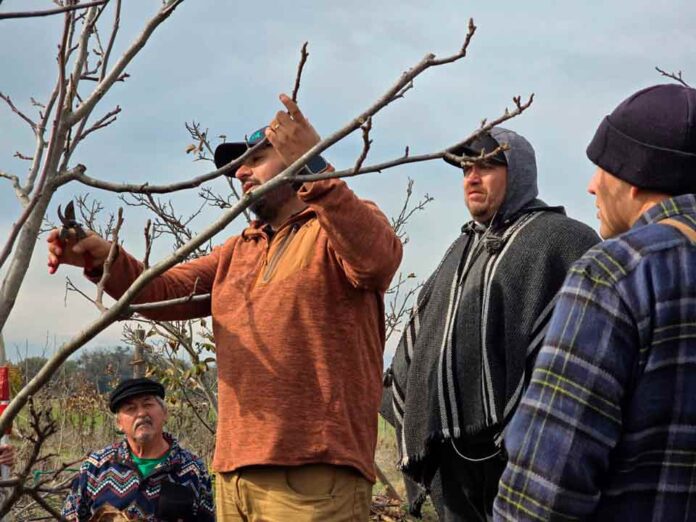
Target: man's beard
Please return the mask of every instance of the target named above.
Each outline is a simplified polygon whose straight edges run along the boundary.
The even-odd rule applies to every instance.
[[[285,203],[287,203],[296,193],[290,185],[284,184],[266,194],[260,199],[248,207],[256,215],[259,220],[265,223],[269,223],[274,220]]]

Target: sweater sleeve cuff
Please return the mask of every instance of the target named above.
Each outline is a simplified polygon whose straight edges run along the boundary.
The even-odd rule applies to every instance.
[[[90,269],[84,268],[83,273],[85,277],[94,283],[98,283],[103,275],[103,264],[101,265]],[[112,263],[112,267],[114,265],[119,257],[120,251],[120,246],[117,245],[114,259]]]

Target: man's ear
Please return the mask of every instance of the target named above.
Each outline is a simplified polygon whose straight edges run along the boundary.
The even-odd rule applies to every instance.
[[[120,433],[124,433],[120,421],[120,416],[118,412],[117,412],[114,417],[114,423],[116,430]]]
[[[635,186],[631,185],[629,193],[632,200],[637,200],[642,194],[642,190],[639,188]]]

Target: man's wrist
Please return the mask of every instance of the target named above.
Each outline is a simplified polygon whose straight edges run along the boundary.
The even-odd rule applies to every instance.
[[[306,162],[304,169],[306,174],[310,175],[323,173],[325,171],[329,168],[328,162],[320,155],[315,155]]]
[[[91,267],[89,269],[85,267],[83,272],[85,276],[91,279],[100,279],[103,274],[103,264]]]

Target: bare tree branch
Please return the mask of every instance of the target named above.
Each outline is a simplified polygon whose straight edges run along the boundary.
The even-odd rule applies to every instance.
[[[149,218],[144,229],[145,245],[146,245],[144,258],[143,259],[143,265],[146,269],[149,268],[149,259],[151,252],[153,238],[151,232],[151,228],[152,222]]]
[[[116,0],[116,3],[113,26],[107,47],[102,57],[101,72],[99,77],[99,81],[103,81],[106,75],[109,60],[120,25],[121,0]],[[122,81],[121,79],[116,81]]]
[[[177,7],[181,4],[183,0],[169,0],[147,24],[143,31],[135,40],[116,63],[112,69],[96,87],[90,96],[82,103],[78,109],[73,112],[67,120],[68,125],[72,126],[86,116],[103,97],[116,80],[121,76],[125,68],[145,45],[156,28],[172,14]]]
[[[49,16],[87,8],[106,4],[110,0],[98,0],[87,3],[71,5],[58,8],[40,11],[12,12],[4,13],[0,13],[0,20],[5,19],[28,18]]]
[[[104,312],[106,308],[103,304],[103,297],[105,285],[110,276],[110,268],[116,256],[118,250],[119,234],[123,221],[123,209],[119,207],[116,223],[112,233],[112,241],[108,256],[103,265],[103,270],[102,275],[97,285],[97,294],[95,302],[100,311]]]
[[[99,306],[95,300],[87,295],[87,294],[77,287],[69,277],[66,277],[65,289],[64,300],[64,306],[68,307],[67,302],[68,292],[73,292],[77,293],[88,301],[93,304],[99,308]]]
[[[423,285],[422,282],[408,289],[405,294],[401,294],[402,289],[410,279],[414,278],[415,274],[408,274],[405,279],[403,274],[399,272],[397,282],[392,285],[388,292],[391,296],[388,303],[385,315],[385,338],[388,339],[395,333],[399,331],[399,327],[405,318],[408,312],[411,300],[418,292]]]
[[[659,67],[656,66],[655,68],[661,75],[676,81],[685,87],[691,88],[691,86],[683,79],[681,70],[676,73],[672,72],[667,72]]]
[[[48,438],[56,432],[57,427],[56,423],[52,418],[49,410],[36,410],[33,399],[29,397],[29,426],[33,432],[25,437],[31,444],[31,452],[27,460],[17,474],[17,481],[13,488],[0,507],[0,517],[7,515],[12,507],[22,495],[28,494],[34,498],[35,489],[30,487],[26,487],[26,483],[35,465],[39,462],[46,459],[46,456],[41,457],[41,453],[43,446]]]
[[[87,11],[78,43],[76,47],[78,52],[74,63],[73,70],[69,79],[69,88],[66,102],[67,110],[66,117],[69,118],[73,107],[73,102],[76,98],[83,104],[82,98],[78,95],[78,88],[80,80],[86,73],[88,66],[87,60],[89,55],[90,45],[90,39],[93,33],[98,37],[98,32],[96,28],[96,22],[101,12],[97,12],[97,8],[93,7]],[[60,171],[66,170],[72,155],[77,145],[84,139],[83,132],[90,114],[91,110],[86,113],[77,126],[77,130],[74,130],[72,124],[67,125],[69,130],[68,135],[68,139],[65,145],[62,162],[59,168]],[[71,144],[71,138],[74,134],[74,138]]]
[[[361,169],[362,165],[367,157],[372,143],[372,141],[369,137],[372,126],[372,118],[368,118],[365,124],[361,126],[363,142],[363,147],[361,152],[352,170],[356,172]]]
[[[75,197],[75,206],[79,213],[80,217],[79,221],[91,230],[96,231],[100,236],[105,237],[111,235],[115,218],[111,212],[103,226],[98,223],[99,216],[105,207],[96,199],[89,200],[89,194],[82,194]]]
[[[65,84],[66,46],[70,25],[70,16],[66,12],[62,40],[58,54],[59,84],[60,85],[58,107],[49,141],[46,161],[39,180],[37,190],[25,208],[19,219],[13,226],[9,237],[0,254],[0,267],[2,267],[12,251],[15,242],[24,225],[31,215],[42,196],[43,189],[48,176],[58,159],[56,152],[58,142],[68,129],[62,128],[61,119],[66,92]],[[80,166],[84,171],[84,166]]]
[[[229,195],[225,198],[211,189],[206,187],[203,187],[198,195],[211,206],[221,209],[225,209],[230,208],[234,204],[230,201],[233,195]]]
[[[91,36],[95,31],[95,26],[98,15],[97,7],[92,7],[86,13],[77,46],[77,56],[74,62],[72,72],[69,78],[69,86],[66,98],[66,104],[68,111],[72,110],[73,105],[73,101],[76,95],[80,79],[86,67],[90,48],[89,44]]]
[[[33,161],[33,157],[30,157],[23,154],[18,151],[17,150],[13,156],[21,160],[32,161]]]
[[[9,106],[13,112],[14,112],[22,119],[31,127],[32,131],[36,132],[37,125],[34,121],[27,116],[15,106],[10,97],[0,92],[0,98],[4,100]]]
[[[59,77],[46,105],[39,114],[41,119],[36,129],[36,142],[34,158],[24,189],[27,194],[31,194],[34,188],[34,184],[40,168],[46,144],[44,135],[54,106],[58,96],[61,84]]]
[[[435,199],[426,193],[423,199],[417,203],[412,207],[410,207],[410,203],[413,193],[414,180],[409,177],[406,192],[406,196],[402,207],[399,214],[396,218],[391,219],[391,224],[395,233],[401,240],[404,245],[409,241],[405,234],[404,228],[406,224],[415,212],[423,210],[425,206]]]
[[[299,91],[302,73],[307,60],[309,54],[307,51],[308,42],[305,42],[301,49],[301,56],[297,71],[294,87],[292,93],[292,100],[296,102],[297,100],[297,96]]]
[[[17,196],[20,201],[22,205],[29,205],[29,199],[27,195],[21,186],[19,179],[16,175],[10,174],[0,170],[0,178],[4,178],[10,180]]]
[[[118,106],[111,111],[107,113],[101,118],[94,123],[91,127],[77,136],[79,137],[75,139],[72,145],[72,151],[74,151],[75,147],[91,133],[95,131],[103,128],[107,126],[116,121],[118,115],[122,110],[120,106]]]
[[[506,108],[503,115],[491,121],[484,120],[479,128],[461,141],[438,152],[412,156],[407,146],[404,156],[399,158],[364,167],[356,171],[352,168],[344,170],[314,174],[302,174],[295,176],[294,180],[305,182],[326,179],[349,177],[369,173],[380,172],[400,165],[428,161],[447,157],[464,163],[484,160],[497,154],[499,149],[483,156],[472,157],[464,156],[456,156],[450,153],[449,150],[470,142],[481,134],[502,123],[519,115],[529,108],[533,102],[534,94],[531,94],[527,102],[522,103],[519,97],[512,98],[517,107],[511,111]]]
[[[3,248],[0,252],[0,267],[3,265],[11,253],[15,243],[26,222],[29,218],[40,199],[41,193],[37,193],[25,207],[19,219],[12,227],[8,238]],[[81,170],[83,173],[85,169],[84,165],[77,165],[74,170]]]
[[[210,294],[206,294],[194,295],[192,294],[188,296],[162,301],[132,305],[128,307],[120,319],[123,320],[135,313],[141,313],[177,305],[191,303],[196,303],[205,302],[210,300]]]
[[[265,137],[261,142],[257,144],[236,160],[212,172],[194,178],[188,181],[166,185],[152,186],[148,184],[120,184],[108,182],[86,176],[80,176],[64,177],[63,183],[73,179],[92,187],[119,193],[127,192],[136,193],[169,193],[197,187],[206,182],[225,174],[233,174],[240,165],[253,153],[267,145],[267,141]],[[197,123],[193,122],[190,126],[187,122],[186,127],[193,137],[199,139],[199,145],[194,150],[201,150],[204,145],[212,155],[213,151],[207,139],[207,133],[202,133]],[[306,41],[301,50],[301,59],[299,64],[293,92],[293,100],[295,100],[299,89],[303,69],[308,56]],[[230,184],[235,194],[239,198],[235,188]],[[250,217],[245,213],[248,222]],[[75,114],[79,112],[80,108]]]
[[[194,414],[205,428],[213,435],[217,432],[201,417],[195,405],[193,404],[188,395],[184,383],[180,383],[179,386],[181,392]]]
[[[250,148],[241,156],[235,160],[214,171],[201,175],[186,181],[174,183],[166,185],[149,185],[149,183],[137,184],[122,184],[109,182],[94,178],[75,172],[64,172],[61,176],[60,183],[63,184],[72,180],[76,180],[88,186],[117,193],[150,194],[156,194],[169,193],[197,187],[206,182],[217,178],[223,175],[231,175],[241,166],[246,159],[268,144],[264,137],[264,140]]]
[[[37,490],[31,489],[25,492],[32,498],[46,511],[53,517],[57,520],[61,520],[62,517],[60,512],[59,512],[52,506],[39,494]]]
[[[174,208],[170,201],[155,200],[150,194],[134,194],[131,201],[126,197],[120,197],[127,205],[132,206],[144,207],[156,214],[158,218],[153,225],[153,237],[158,237],[162,235],[167,235],[173,238],[175,247],[183,245],[195,235],[194,231],[188,226],[202,211],[206,204],[202,204],[199,208],[186,218],[176,215]],[[193,257],[198,257],[207,254],[209,250],[207,247],[202,249],[198,249],[193,253]]]

